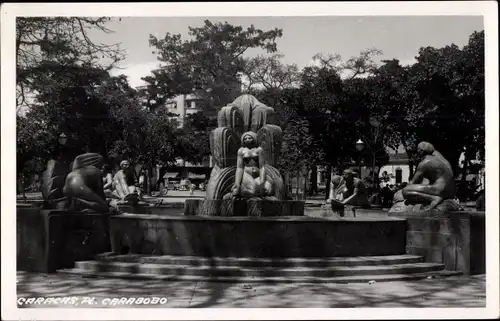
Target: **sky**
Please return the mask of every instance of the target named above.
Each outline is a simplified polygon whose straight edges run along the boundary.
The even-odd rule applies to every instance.
[[[414,63],[419,48],[427,46],[440,47],[455,44],[461,47],[467,44],[469,36],[475,31],[484,30],[483,18],[479,16],[358,16],[288,17],[209,17],[211,22],[225,22],[246,27],[252,24],[256,27],[265,31],[275,28],[283,29],[283,36],[277,40],[278,51],[284,54],[283,62],[287,64],[296,64],[300,69],[311,64],[313,56],[317,53],[326,53],[339,54],[346,60],[369,48],[378,48],[384,53],[376,58],[378,60],[398,58],[403,65]],[[166,32],[182,34],[182,39],[188,39],[188,27],[201,27],[205,17],[124,17],[109,22],[107,27],[115,32],[111,34],[95,33],[91,37],[96,41],[108,44],[121,42],[121,48],[126,51],[127,58],[119,64],[120,69],[112,70],[113,75],[124,74],[128,76],[130,84],[134,87],[144,84],[140,78],[149,75],[151,70],[158,66],[157,56],[152,53],[154,49],[149,46],[149,34],[162,38]],[[247,50],[245,57],[254,56],[262,52],[257,50]]]

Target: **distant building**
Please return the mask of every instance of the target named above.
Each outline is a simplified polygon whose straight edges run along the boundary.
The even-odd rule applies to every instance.
[[[387,147],[387,152],[389,155],[389,160],[387,164],[381,167],[379,174],[380,178],[384,177],[388,181],[384,182],[381,179],[381,184],[390,184],[394,185],[410,181],[410,168],[407,154],[402,144],[396,151]],[[371,176],[372,169],[371,165],[362,164],[361,166],[354,163],[345,167],[351,168],[359,174],[359,171],[361,171],[360,175],[363,179]],[[318,166],[317,177],[318,186],[324,187],[328,174],[325,167]],[[340,172],[335,174],[341,174]]]
[[[409,182],[411,178],[410,175],[410,169],[408,156],[403,146],[404,145],[400,145],[396,151],[387,147],[387,151],[389,155],[389,162],[380,169],[379,173],[379,177],[387,177],[389,181],[380,183],[384,184],[388,184],[393,185],[400,184],[404,182]]]
[[[208,179],[211,171],[214,165],[212,155],[203,160],[201,164],[192,164],[180,158],[176,162],[175,166],[171,167],[164,167],[158,166],[153,180],[153,184],[164,181],[168,178],[171,181],[181,181],[187,179],[196,184],[201,183]],[[203,96],[193,93],[184,95],[178,95],[166,101],[165,105],[167,113],[175,114],[172,118],[179,120],[179,126],[184,126],[187,116],[202,111],[205,116],[216,118],[218,110],[223,106],[211,106]],[[239,81],[229,88],[232,93],[237,92],[241,92],[242,83]]]
[[[208,179],[213,163],[212,156],[208,156],[201,164],[193,164],[188,162],[181,158],[178,158],[175,165],[171,167],[165,167],[157,166],[157,170],[154,179],[154,184],[158,183],[158,181],[165,183],[167,179],[171,182],[172,181],[179,182],[187,179],[196,184],[199,184]],[[171,116],[179,121],[179,126],[184,126],[187,116],[202,111],[206,114],[209,113],[209,116],[216,116],[216,110],[210,110],[206,100],[194,94],[188,94],[186,95],[179,95],[167,100],[165,104],[166,112],[171,113],[177,116]]]
[[[178,114],[174,117],[179,120],[180,126],[183,126],[186,118],[189,115],[194,114],[200,111],[204,111],[205,115],[209,112],[210,116],[216,116],[216,110],[209,110],[208,105],[205,99],[194,94],[189,94],[187,95],[179,95],[166,101],[165,107],[167,108],[167,112],[175,114]]]

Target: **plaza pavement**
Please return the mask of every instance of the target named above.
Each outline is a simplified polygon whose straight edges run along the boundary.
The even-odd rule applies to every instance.
[[[485,307],[486,302],[485,289],[485,276],[465,276],[414,281],[380,282],[375,283],[327,284],[288,283],[284,284],[203,282],[143,280],[127,280],[104,278],[85,278],[65,275],[17,272],[17,297],[61,297],[65,296],[88,297],[96,297],[95,304],[77,306],[84,308],[114,308],[101,302],[105,298],[155,297],[168,299],[165,304],[149,305],[122,305],[114,307],[180,308],[195,307],[202,308],[344,308],[353,307],[455,307],[459,308],[470,307]],[[63,308],[69,305],[50,305],[51,308]],[[37,305],[29,305],[24,308],[33,308]]]

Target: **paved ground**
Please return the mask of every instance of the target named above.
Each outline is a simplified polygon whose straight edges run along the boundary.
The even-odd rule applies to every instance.
[[[413,281],[383,282],[371,284],[306,284],[302,283],[288,284],[254,284],[176,281],[157,281],[106,279],[93,279],[51,274],[53,275],[18,272],[17,281],[18,298],[39,297],[55,297],[70,296],[79,297],[79,303],[86,297],[95,297],[92,305],[82,303],[78,307],[113,307],[104,298],[154,297],[166,299],[167,303],[154,305],[122,305],[114,307],[147,307],[178,308],[195,307],[226,308],[258,307],[263,308],[279,307],[284,308],[294,307],[311,308],[383,307],[485,307],[485,276],[459,277]],[[58,304],[49,307],[68,307],[68,305]],[[42,305],[30,305],[23,307],[34,308]]]

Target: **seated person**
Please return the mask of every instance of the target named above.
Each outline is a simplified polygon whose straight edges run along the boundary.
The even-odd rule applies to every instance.
[[[415,174],[410,182],[406,187],[402,189],[402,194],[405,199],[407,204],[425,204],[424,210],[430,211],[446,199],[453,199],[455,195],[455,186],[454,177],[451,165],[443,156],[443,155],[434,149],[433,145],[427,142],[422,142],[418,144],[418,155],[423,159],[418,165]],[[428,180],[429,184],[422,184],[424,179]]]
[[[370,206],[367,196],[366,186],[362,180],[354,176],[353,170],[347,169],[343,171],[343,178],[345,182],[345,186],[344,199],[341,204],[347,205],[358,206],[362,207],[369,208]]]
[[[386,184],[381,190],[380,195],[382,199],[382,205],[386,207],[390,207],[392,204],[392,202],[394,197],[394,193],[390,190],[389,185],[390,184]]]
[[[123,160],[120,164],[120,170],[114,175],[113,180],[113,189],[112,196],[115,198],[120,199],[120,203],[128,203],[132,205],[136,205],[139,201],[139,192],[136,186],[136,182],[135,175],[132,168],[128,160]]]
[[[342,176],[338,175],[332,175],[330,183],[329,196],[326,203],[330,203],[334,200],[338,201],[342,201],[343,199],[344,194],[347,190],[345,183],[345,181]]]

